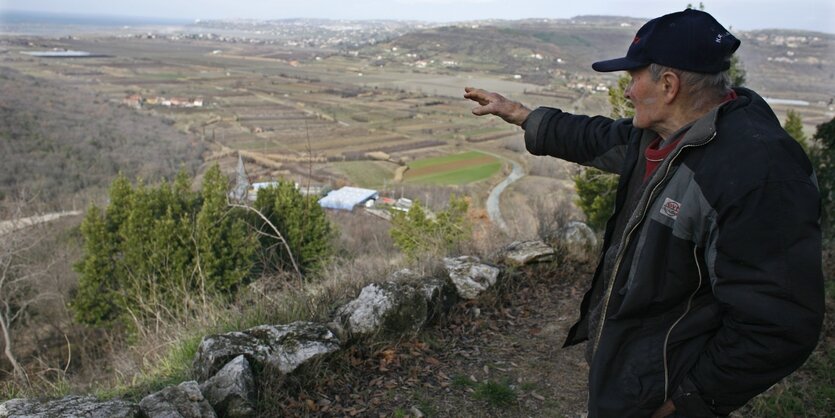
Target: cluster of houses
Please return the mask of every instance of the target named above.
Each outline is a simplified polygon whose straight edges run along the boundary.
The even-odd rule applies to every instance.
[[[160,96],[156,96],[144,97],[138,94],[134,94],[128,96],[123,99],[123,104],[133,108],[139,109],[145,106],[159,106],[177,108],[199,108],[204,106],[203,98],[188,98],[176,97],[168,98]]]

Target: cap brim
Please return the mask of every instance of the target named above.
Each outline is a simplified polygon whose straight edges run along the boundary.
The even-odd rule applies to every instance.
[[[639,61],[625,57],[621,58],[596,62],[592,64],[592,68],[596,71],[601,72],[608,72],[630,70],[640,68],[651,64],[648,62]]]

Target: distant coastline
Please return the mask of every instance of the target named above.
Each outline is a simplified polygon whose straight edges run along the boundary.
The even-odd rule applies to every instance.
[[[183,25],[193,24],[192,20],[171,18],[94,15],[17,11],[0,11],[0,26],[31,24],[40,25],[47,24],[52,25],[75,26],[112,27],[131,26]]]

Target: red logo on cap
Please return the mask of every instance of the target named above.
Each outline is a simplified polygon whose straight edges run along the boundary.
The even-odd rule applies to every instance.
[[[633,45],[638,43],[640,41],[640,37],[636,36],[635,36],[632,42]]]

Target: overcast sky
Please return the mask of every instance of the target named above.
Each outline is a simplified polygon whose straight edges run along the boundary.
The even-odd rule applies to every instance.
[[[0,0],[0,11],[30,11],[121,16],[198,19],[239,18],[272,19],[296,18],[424,20],[428,21],[445,22],[492,18],[507,19],[538,18],[567,18],[579,15],[616,15],[649,18],[684,9],[688,0],[586,0],[566,1],[544,0],[260,0],[132,0]],[[835,0],[708,0],[705,7],[724,25],[743,30],[773,28],[814,30],[835,34]]]

